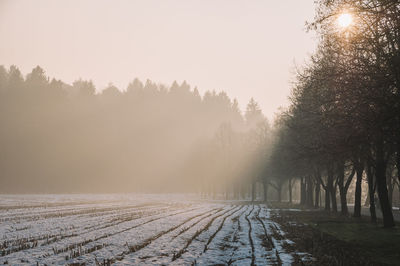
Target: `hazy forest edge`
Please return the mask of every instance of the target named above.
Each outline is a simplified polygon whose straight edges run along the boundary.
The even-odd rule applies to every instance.
[[[251,99],[243,116],[236,100],[231,100],[225,92],[207,91],[202,97],[196,88],[192,88],[185,82],[168,86],[147,80],[144,84],[136,78],[122,91],[111,84],[98,94],[92,81],[78,80],[71,85],[48,77],[39,65],[24,77],[16,66],[0,67],[0,120],[2,124],[0,139],[3,156],[0,160],[1,186],[3,192],[43,193],[66,192],[189,192],[209,191],[215,193],[226,189],[231,184],[241,182],[244,175],[251,171],[258,143],[254,143],[255,135],[266,138],[270,136],[270,127],[257,103]]]

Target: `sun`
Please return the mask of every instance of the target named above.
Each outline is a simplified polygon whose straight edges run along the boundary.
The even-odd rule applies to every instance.
[[[352,24],[353,19],[351,14],[347,13],[343,13],[338,17],[337,21],[338,25],[343,28],[346,28]]]

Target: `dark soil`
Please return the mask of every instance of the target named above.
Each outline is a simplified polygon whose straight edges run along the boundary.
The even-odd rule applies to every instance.
[[[356,219],[328,213],[318,210],[311,210],[293,211],[286,209],[281,205],[277,206],[268,204],[271,209],[271,219],[281,225],[282,230],[286,232],[287,238],[296,243],[294,249],[298,252],[305,252],[311,254],[313,260],[307,261],[303,261],[295,258],[295,262],[293,265],[394,265],[400,265],[400,229],[386,229],[369,223],[369,218]]]

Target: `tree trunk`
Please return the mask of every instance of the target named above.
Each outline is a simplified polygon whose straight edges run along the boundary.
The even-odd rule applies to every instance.
[[[312,180],[310,176],[309,175],[306,179],[306,187],[307,191],[306,198],[306,205],[311,208],[314,207],[313,198],[313,184]]]
[[[314,207],[314,185],[311,175],[308,180],[309,184],[309,189],[308,193],[309,205],[310,207]]]
[[[264,202],[267,202],[267,197],[268,187],[268,183],[265,181],[264,180],[263,186],[264,200]]]
[[[386,177],[387,175],[388,193],[389,202],[391,209],[393,205],[393,194],[395,183],[395,179],[392,175],[393,171],[394,170],[390,167],[387,172]]]
[[[347,194],[344,185],[344,179],[345,175],[344,170],[344,163],[339,163],[338,166],[338,182],[340,198],[341,208],[341,214],[344,215],[348,215],[348,212],[346,194]]]
[[[337,203],[336,195],[337,193],[336,194],[337,189],[335,185],[334,187],[333,185],[332,190],[330,193],[332,204],[332,210],[335,214],[336,213],[338,212]]]
[[[340,192],[341,208],[341,214],[344,215],[348,215],[347,197],[347,193],[356,171],[354,167],[353,168],[351,173],[347,178],[345,181],[345,164],[346,163],[342,162],[338,165],[338,183]]]
[[[369,206],[370,201],[369,196],[370,198],[370,194],[368,193],[367,192],[367,196],[364,203],[364,206]]]
[[[320,194],[321,186],[320,181],[321,180],[317,179],[315,189],[315,203],[314,207],[317,208],[321,207],[320,206]]]
[[[251,189],[251,201],[254,202],[256,197],[256,182],[252,182]]]
[[[305,182],[305,178],[303,177],[301,177],[300,192],[301,193],[300,198],[300,203],[301,205],[305,205],[306,203],[306,193]]]
[[[328,169],[328,179],[327,184],[332,205],[332,211],[336,213],[337,211],[336,194],[336,186],[334,186],[334,178],[333,171],[332,169]]]
[[[355,200],[354,207],[354,211],[353,216],[358,218],[361,217],[361,206],[362,186],[362,177],[364,169],[364,165],[362,164],[363,163],[358,161],[355,163],[357,179],[356,180]]]
[[[330,199],[330,193],[329,189],[325,189],[325,211],[329,211],[331,210]]]
[[[398,196],[399,198],[398,199],[400,203],[400,181],[397,185],[398,191]]]
[[[376,173],[375,173],[377,185],[378,192],[378,196],[382,212],[384,226],[385,228],[394,227],[395,225],[393,216],[392,209],[389,202],[387,186],[386,181],[386,170],[387,162],[385,162],[384,154],[383,139],[377,144],[376,159]]]
[[[278,201],[280,204],[281,201],[282,183],[279,183],[277,188],[278,196]]]
[[[345,189],[340,189],[340,194],[341,210],[341,214],[347,216],[348,214],[347,200],[346,195],[347,193],[343,190]]]
[[[325,211],[330,211],[330,197],[329,193],[328,184],[325,185],[320,172],[318,170],[317,176],[318,182],[322,187],[325,193],[325,198],[324,202],[325,206]],[[319,197],[320,201],[320,205],[322,205],[322,201],[321,197]],[[320,194],[321,196],[321,193]]]
[[[400,183],[400,138],[399,137],[397,143],[396,160],[397,174],[399,185]],[[399,123],[400,125],[400,120]],[[400,193],[400,190],[399,191]]]
[[[375,224],[377,223],[376,211],[375,206],[375,200],[374,195],[375,193],[373,176],[372,171],[372,167],[369,162],[367,165],[366,171],[367,175],[368,187],[368,191],[369,203],[370,207],[369,208],[370,210],[371,222]]]
[[[289,179],[288,185],[289,193],[289,203],[292,203],[292,179]]]

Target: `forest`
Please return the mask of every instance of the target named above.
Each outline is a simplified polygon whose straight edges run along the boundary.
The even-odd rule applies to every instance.
[[[253,165],[259,153],[263,153],[271,137],[271,128],[255,100],[251,99],[243,116],[236,100],[231,100],[225,92],[207,91],[202,97],[196,88],[192,88],[185,81],[180,84],[175,82],[170,86],[155,83],[149,80],[144,83],[135,78],[123,91],[111,84],[98,93],[92,82],[80,79],[70,85],[58,80],[47,77],[44,71],[39,65],[24,77],[15,65],[8,69],[0,66],[0,119],[3,129],[0,138],[4,156],[0,160],[2,190],[18,192],[133,192],[178,192],[187,191],[214,194],[234,190],[237,194],[246,181],[243,176],[255,175]]]

